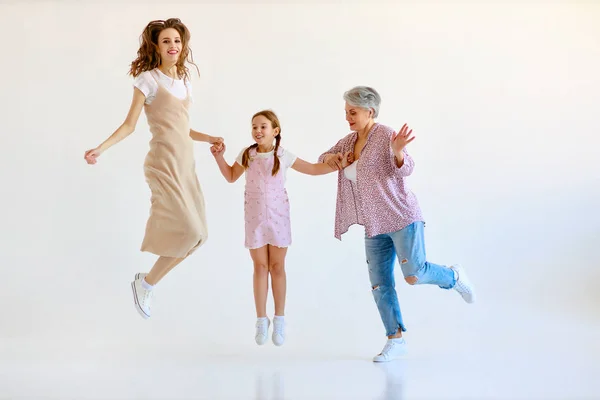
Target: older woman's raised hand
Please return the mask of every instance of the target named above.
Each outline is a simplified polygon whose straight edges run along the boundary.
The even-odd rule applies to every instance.
[[[413,141],[415,138],[412,134],[412,129],[409,130],[407,124],[404,124],[400,131],[393,134],[391,138],[390,145],[395,155],[399,156],[406,145]]]

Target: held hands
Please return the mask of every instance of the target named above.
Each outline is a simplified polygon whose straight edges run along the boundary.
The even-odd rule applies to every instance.
[[[210,148],[210,150],[212,154],[215,158],[220,157],[222,157],[226,149],[226,147],[223,141],[219,141],[221,142],[215,142]]]
[[[331,167],[336,170],[340,170],[346,167],[354,162],[354,153],[351,151],[344,153],[328,154],[330,155],[325,156],[324,163],[328,164]]]
[[[211,152],[215,158],[224,154],[226,148],[225,146],[224,139],[221,137],[216,137],[210,136],[209,139],[209,143],[213,145],[209,148]]]
[[[412,129],[409,130],[407,124],[404,124],[399,132],[393,134],[390,141],[390,145],[395,155],[399,158],[401,157],[402,151],[406,146],[416,138],[410,134],[412,134]]]
[[[224,139],[221,137],[217,137],[209,136],[209,141],[208,139],[209,144],[216,145],[224,144]]]
[[[341,165],[342,169],[345,168],[354,162],[354,153],[353,151],[349,151],[342,155],[342,161]]]
[[[98,148],[94,148],[96,149],[91,149],[85,152],[84,158],[88,164],[92,165],[97,163],[97,159],[102,153],[102,151]]]

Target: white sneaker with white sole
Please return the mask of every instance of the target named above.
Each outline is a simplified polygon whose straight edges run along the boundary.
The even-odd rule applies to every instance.
[[[268,333],[270,325],[270,321],[268,317],[264,317],[262,318],[258,318],[256,324],[255,340],[258,345],[262,345],[266,343],[268,339]]]
[[[453,265],[450,267],[457,275],[456,285],[452,288],[459,293],[464,300],[468,303],[475,303],[475,292],[474,288],[467,275],[465,270],[459,265]]]
[[[388,339],[382,351],[377,355],[373,359],[374,362],[387,362],[392,361],[401,357],[407,354],[407,345],[404,338],[397,338],[393,339]]]
[[[147,273],[137,273],[133,282],[131,282],[131,285],[134,298],[134,302],[136,309],[141,316],[145,319],[150,318],[151,314],[152,290],[148,290],[143,287],[142,282]]]
[[[272,339],[273,343],[277,346],[283,345],[285,341],[285,321],[283,317],[275,316],[273,320],[274,328],[273,327]]]

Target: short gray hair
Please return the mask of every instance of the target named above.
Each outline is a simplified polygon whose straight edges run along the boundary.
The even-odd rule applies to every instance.
[[[381,101],[381,98],[378,92],[374,89],[370,87],[364,86],[357,86],[345,92],[343,96],[344,100],[349,104],[353,106],[368,109],[372,109],[374,113],[373,118],[377,117],[379,113],[379,109]]]

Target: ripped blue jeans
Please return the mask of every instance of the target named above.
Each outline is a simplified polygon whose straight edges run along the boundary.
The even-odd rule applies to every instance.
[[[415,222],[400,230],[395,232],[377,235],[370,238],[365,236],[365,243],[366,255],[373,296],[386,331],[387,337],[396,334],[399,328],[403,331],[407,331],[403,322],[395,286],[394,269],[396,256],[400,264],[404,278],[416,277],[416,284],[433,284],[445,289],[452,289],[456,283],[453,270],[448,267],[435,264],[426,261],[426,256],[424,238],[424,222]]]

